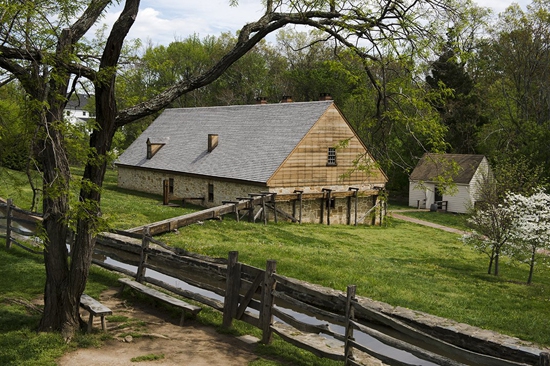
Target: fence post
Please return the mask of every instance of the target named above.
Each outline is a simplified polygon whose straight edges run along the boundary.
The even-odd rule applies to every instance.
[[[267,262],[262,292],[260,315],[260,324],[262,331],[262,344],[269,344],[272,339],[272,332],[271,327],[273,320],[273,315],[272,310],[274,301],[272,292],[275,288],[276,282],[273,275],[276,273],[276,260],[268,260]]]
[[[545,352],[541,352],[539,356],[539,366],[550,366],[550,353]]]
[[[273,207],[274,217],[274,222],[277,223],[278,223],[278,218],[276,206],[276,199],[277,193],[272,193],[271,198],[272,203]]]
[[[236,317],[240,294],[241,265],[238,261],[238,251],[230,251],[229,255],[227,267],[225,295],[223,313],[223,327],[227,328],[231,327],[233,318]]]
[[[136,277],[136,281],[141,283],[144,279],[146,268],[146,262],[148,258],[147,250],[148,250],[150,242],[150,227],[144,227],[142,237],[142,244],[140,256],[140,262],[137,270]]]
[[[262,195],[261,198],[262,211],[262,215],[264,223],[264,225],[267,225],[267,219],[268,221],[266,208],[265,201],[265,195]]]
[[[347,288],[346,314],[345,335],[345,365],[348,365],[348,360],[353,360],[353,351],[351,346],[350,341],[354,340],[353,335],[353,324],[350,322],[355,319],[354,312],[354,308],[352,303],[355,299],[356,291],[356,285],[349,285]]]
[[[11,199],[7,199],[6,220],[6,227],[7,225],[6,232],[6,245],[7,249],[11,249],[11,210],[13,202],[13,200]]]
[[[253,198],[249,198],[248,201],[248,206],[249,204],[248,211],[249,209],[248,218],[248,222],[253,223],[251,222],[255,222],[254,217],[254,211]]]

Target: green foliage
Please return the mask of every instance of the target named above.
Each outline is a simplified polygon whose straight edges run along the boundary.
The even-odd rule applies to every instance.
[[[28,104],[25,100],[24,93],[16,82],[12,82],[0,88],[0,166],[23,171],[27,167],[29,152],[31,144],[33,132],[32,124],[29,123],[32,113],[28,108]]]
[[[544,176],[549,178],[550,174],[545,163],[549,158],[548,149],[544,149],[550,136],[550,111],[547,107],[547,102],[550,96],[550,72],[547,66],[550,55],[550,33],[548,0],[534,0],[525,12],[515,3],[499,16],[499,20],[491,34],[491,38],[482,49],[480,55],[485,63],[485,69],[479,85],[485,96],[486,113],[490,121],[484,128],[481,135],[482,148],[497,161],[511,156],[523,157],[544,168]]]
[[[164,359],[164,354],[146,354],[148,355],[144,355],[136,357],[131,358],[130,362],[138,362],[151,361],[155,361],[159,360]]]

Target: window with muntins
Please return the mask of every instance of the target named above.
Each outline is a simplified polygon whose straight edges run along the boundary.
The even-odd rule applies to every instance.
[[[327,165],[333,165],[331,166],[337,165],[336,158],[336,149],[332,147],[330,147],[329,146],[328,151]]]
[[[169,178],[169,193],[173,194],[174,192],[174,180],[173,178]]]

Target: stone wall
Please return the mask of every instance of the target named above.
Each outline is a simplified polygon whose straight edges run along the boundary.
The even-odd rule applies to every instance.
[[[118,167],[118,186],[122,188],[163,195],[163,180],[173,179],[173,192],[171,195],[178,198],[193,198],[204,197],[204,201],[194,201],[192,202],[205,207],[214,207],[222,205],[222,201],[234,201],[238,197],[245,197],[250,193],[258,193],[261,191],[267,191],[267,187],[260,185],[246,184],[194,177],[171,173],[147,170],[130,169],[122,167]],[[213,197],[209,197],[209,186],[211,183],[213,190]]]
[[[323,222],[321,222],[321,199],[313,200],[302,200],[302,222],[307,223],[321,223],[326,224],[328,212],[325,204],[323,215]],[[357,216],[358,224],[368,224],[379,223],[379,209],[372,210],[368,215],[367,213],[373,206],[374,196],[367,197],[358,197]],[[334,207],[330,209],[330,224],[347,224],[348,198],[336,198],[334,201]],[[299,202],[277,202],[277,208],[298,218],[299,214]],[[354,225],[355,219],[355,205],[353,197],[351,200],[351,208],[350,223]]]
[[[118,167],[118,185],[122,188],[156,194],[162,196],[163,190],[163,180],[173,179],[173,190],[172,197],[183,198],[195,198],[204,197],[204,201],[194,200],[188,202],[210,208],[222,205],[222,201],[234,201],[239,197],[247,197],[249,193],[256,193],[268,191],[275,193],[291,193],[296,189],[274,188],[270,189],[266,186],[194,177],[158,171],[131,169],[123,167]],[[365,215],[373,206],[374,196],[358,197],[358,199],[358,209],[357,215],[359,224],[372,224],[374,218],[379,224],[378,210],[373,210],[371,214]],[[302,223],[321,223],[321,199],[302,201]],[[330,224],[347,224],[348,198],[335,198],[334,206],[330,211]],[[277,208],[291,215],[295,212],[295,218],[299,216],[299,203],[285,202],[277,202]],[[335,187],[307,187],[306,192],[320,192],[322,188],[344,191],[349,187]],[[351,212],[351,222],[353,225],[355,218],[355,203],[352,197]],[[209,184],[213,189],[213,199],[209,201]],[[322,224],[327,224],[327,213],[326,205]],[[268,219],[273,220],[273,212],[269,210]],[[284,220],[281,214],[278,219]]]

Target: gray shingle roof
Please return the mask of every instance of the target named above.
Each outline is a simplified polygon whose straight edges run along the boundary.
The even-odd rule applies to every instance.
[[[433,181],[435,177],[442,174],[449,166],[449,162],[456,162],[459,167],[458,173],[453,179],[454,183],[464,184],[468,184],[472,179],[484,157],[484,155],[465,154],[437,154],[425,153],[419,161],[411,174],[409,179],[412,181]]]
[[[305,135],[333,102],[329,101],[314,102],[189,108],[166,109],[118,159],[117,164],[185,173],[190,174],[265,183],[275,172]],[[167,143],[150,159],[146,159],[146,142],[148,138],[152,141],[162,141]],[[218,134],[220,143],[211,153],[207,151],[208,134]]]

